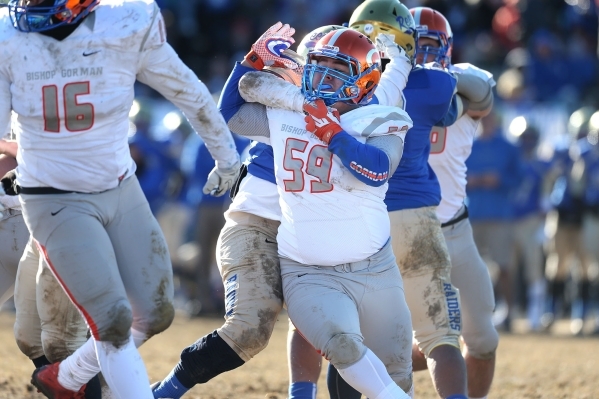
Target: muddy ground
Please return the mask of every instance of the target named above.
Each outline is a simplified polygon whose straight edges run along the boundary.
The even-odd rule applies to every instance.
[[[553,335],[538,335],[520,333],[501,336],[495,381],[489,398],[554,398],[599,399],[599,338],[573,338],[565,335],[566,327],[557,325]],[[281,316],[268,348],[249,363],[234,371],[218,377],[206,384],[194,388],[185,398],[194,399],[286,399],[288,379],[285,352],[287,321],[285,316]],[[222,320],[217,318],[189,320],[179,316],[167,331],[151,340],[140,349],[146,364],[152,382],[166,375],[177,361],[181,349],[196,339],[220,326]],[[11,312],[0,312],[0,399],[41,399],[42,395],[35,393],[29,381],[33,367],[30,361],[21,354],[14,341],[12,331],[14,316]],[[436,398],[427,373],[416,373],[416,397],[420,399]],[[319,385],[318,399],[327,399],[325,375],[323,371]]]

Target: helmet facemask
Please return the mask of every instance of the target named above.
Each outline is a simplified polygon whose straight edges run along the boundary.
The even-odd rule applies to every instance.
[[[14,27],[18,30],[24,32],[40,32],[56,28],[64,25],[76,23],[84,17],[88,15],[99,2],[99,0],[43,0],[40,2],[35,2],[28,0],[10,0],[8,5],[9,9],[9,14]]]
[[[378,64],[374,64],[359,74],[355,72],[361,70],[359,61],[351,56],[325,50],[317,50],[309,53],[308,62],[305,66],[302,81],[302,91],[308,100],[313,101],[317,99],[322,99],[328,107],[329,106],[339,101],[361,104],[369,101],[371,96],[366,96],[361,99],[357,99],[360,95],[360,89],[356,83],[362,77],[366,75],[379,66]],[[340,61],[348,66],[349,72],[345,73],[330,67],[318,65],[318,58],[325,57]],[[328,77],[339,80],[342,84],[338,89],[334,90],[332,85],[326,82]],[[316,74],[321,74],[321,78],[315,83],[314,80]]]
[[[415,57],[418,61],[422,59],[424,61],[418,63],[436,62],[444,67],[448,67],[451,63],[451,58],[450,51],[452,46],[451,39],[448,39],[445,33],[436,31],[424,30],[419,27],[419,39],[426,38],[435,40],[440,45],[437,47],[429,46],[424,44],[422,39],[417,42]],[[429,55],[434,57],[433,61],[428,61]]]

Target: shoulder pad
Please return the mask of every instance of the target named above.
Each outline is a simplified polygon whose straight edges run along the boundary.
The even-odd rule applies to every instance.
[[[6,41],[15,36],[19,33],[13,26],[8,12],[8,7],[0,7],[0,43],[6,42]]]
[[[493,88],[496,84],[491,73],[485,70],[479,68],[469,63],[458,63],[460,64],[451,65],[450,70],[457,73],[462,73],[471,74],[479,77],[489,82]]]
[[[430,62],[432,63],[427,63],[423,65],[423,68],[428,69],[445,71],[446,73],[447,71],[442,65],[437,62]]]
[[[341,116],[341,127],[348,133],[353,136],[371,137],[392,134],[398,135],[406,132],[413,126],[413,122],[406,112],[400,108],[391,106],[386,106],[373,104],[368,106],[358,108]]]
[[[119,44],[119,47],[127,48],[128,51],[135,50],[141,51],[149,47],[163,44],[166,40],[162,18],[160,11],[154,0],[138,0],[134,1],[114,0],[103,0],[95,10],[96,18],[94,29],[94,34],[102,36],[109,45]]]

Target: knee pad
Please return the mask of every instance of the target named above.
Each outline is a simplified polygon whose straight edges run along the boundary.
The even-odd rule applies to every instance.
[[[32,343],[28,340],[17,336],[16,339],[16,343],[21,352],[25,355],[30,359],[35,359],[44,356],[44,351],[41,343]]]
[[[148,327],[145,332],[148,339],[154,335],[158,334],[166,330],[171,324],[174,318],[175,314],[174,305],[169,301],[165,301],[167,302],[162,302],[153,310],[149,320]]]
[[[484,360],[491,359],[495,356],[495,352],[498,346],[499,338],[498,333],[492,325],[491,328],[487,328],[484,332],[480,332],[468,336],[464,335],[463,339],[469,355],[477,359]]]
[[[94,337],[96,340],[110,343],[117,347],[119,347],[128,342],[133,319],[132,311],[128,302],[122,300],[115,303],[108,311],[101,321],[106,321],[102,324],[96,324],[96,333]],[[94,333],[93,329],[92,327],[92,333]]]
[[[333,336],[325,345],[323,349],[323,355],[337,368],[342,369],[352,365],[361,359],[366,351],[366,348],[362,341],[361,337],[355,334],[346,334],[342,333]]]

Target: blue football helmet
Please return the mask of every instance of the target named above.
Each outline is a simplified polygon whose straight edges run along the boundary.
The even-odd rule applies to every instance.
[[[317,41],[313,50],[308,53],[307,62],[304,68],[302,79],[302,92],[308,101],[313,101],[317,99],[322,99],[328,107],[338,101],[362,104],[369,102],[381,78],[381,61],[379,52],[371,41],[363,34],[352,29],[338,29],[330,32]],[[318,65],[318,59],[324,57],[333,59],[348,65],[349,72],[345,73],[329,67]],[[331,85],[326,83],[327,76],[340,80],[344,84],[338,89],[333,91]],[[317,73],[321,74],[321,78],[316,83],[314,78]]]
[[[13,25],[16,29],[22,32],[40,32],[49,30],[61,26],[76,23],[89,14],[98,4],[100,0],[43,0],[35,5],[28,5],[32,1],[24,0],[10,0],[8,4],[10,17]]]

